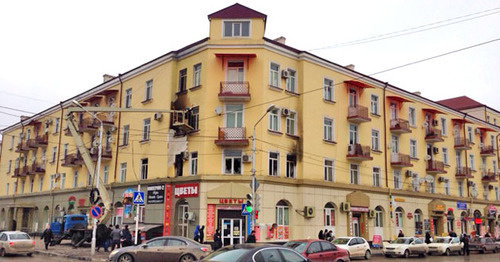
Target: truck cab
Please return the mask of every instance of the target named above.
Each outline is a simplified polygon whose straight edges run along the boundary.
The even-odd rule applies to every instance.
[[[62,217],[57,217],[53,219],[55,220],[51,223],[50,227],[53,233],[53,234],[58,235],[66,233],[69,233],[70,230],[78,229],[79,230],[83,229],[87,229],[88,223],[88,219],[86,215],[80,215],[75,214],[71,215],[66,215]]]

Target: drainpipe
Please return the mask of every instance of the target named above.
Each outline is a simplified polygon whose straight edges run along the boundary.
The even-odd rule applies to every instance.
[[[388,159],[387,150],[387,133],[386,104],[386,89],[388,85],[388,82],[386,82],[384,86],[383,93],[383,111],[384,131],[384,164],[385,174],[386,188],[389,188],[388,171],[388,167],[387,163]]]
[[[464,141],[466,141],[466,135],[465,120],[466,116],[467,118],[467,113],[465,113],[463,119],[464,120],[463,125],[463,129]],[[469,178],[466,178],[467,192],[467,196],[469,196]],[[467,165],[468,167],[467,161],[467,157],[466,158],[465,164],[466,166],[466,171],[467,169]],[[467,151],[466,149],[465,152],[466,157],[467,155]]]
[[[115,155],[114,172],[114,181],[116,182],[117,175],[118,155],[119,148],[120,142],[120,136],[121,116],[121,112],[118,112],[118,116],[117,129],[117,135],[115,151]],[[121,74],[118,74],[118,78],[120,83],[120,90],[116,99],[117,100],[119,100],[119,104],[118,107],[121,108],[122,106],[122,99],[123,83],[121,78]]]

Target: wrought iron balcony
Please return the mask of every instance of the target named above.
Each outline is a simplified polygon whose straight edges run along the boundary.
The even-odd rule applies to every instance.
[[[453,140],[455,140],[455,143],[454,148],[457,150],[468,150],[472,148],[471,145],[470,141],[467,138],[457,137]]]
[[[99,127],[99,123],[96,124],[97,120],[96,120],[92,117],[86,117],[88,118],[83,118],[78,125],[78,131],[83,132],[93,131],[97,129]]]
[[[14,169],[14,176],[20,176],[21,174],[22,168],[18,168],[20,167]]]
[[[249,101],[251,98],[249,91],[249,82],[247,81],[224,81],[220,82],[220,91],[218,95],[220,101]]]
[[[410,133],[412,132],[410,128],[409,122],[407,120],[401,119],[397,118],[399,119],[391,119],[390,122],[390,131],[393,133],[401,134],[402,133]]]
[[[218,132],[218,138],[219,139],[215,140],[215,144],[221,146],[245,146],[249,144],[249,140],[246,136],[246,128],[244,127],[236,127],[232,128],[228,127],[219,127]]]
[[[430,160],[428,160],[426,166],[426,172],[430,174],[435,174],[446,173],[446,171],[444,169],[444,163],[440,161]]]
[[[112,157],[112,150],[110,146],[107,146],[102,148],[101,160],[110,160]],[[97,147],[93,147],[89,149],[90,155],[93,161],[97,161],[98,159],[98,149]]]
[[[45,173],[45,164],[34,162],[31,166],[31,172],[34,173]]]
[[[26,141],[26,144],[28,148],[28,149],[32,150],[30,149],[36,149],[37,147],[37,145],[35,139],[28,139],[30,140]]]
[[[25,176],[30,174],[30,167],[28,166],[23,166],[21,169],[20,177],[21,176]]]
[[[457,167],[455,177],[458,179],[462,179],[473,178],[472,172],[471,168],[467,167]]]
[[[480,153],[482,157],[490,156],[494,156],[495,154],[495,148],[493,146],[489,145],[482,145],[484,146],[480,147]]]
[[[77,166],[81,166],[83,164],[83,160],[80,155],[80,154],[76,153],[78,154],[70,154],[66,155],[62,161],[62,166],[71,167]]]
[[[48,134],[43,134],[45,135],[40,135],[35,138],[35,142],[38,147],[46,147],[48,144]]]
[[[392,153],[391,158],[391,166],[394,167],[412,167],[413,165],[410,160],[410,156],[405,154],[397,153]]]
[[[370,154],[371,151],[369,146],[363,146],[359,144],[350,144],[352,145],[348,145],[348,150],[346,157],[349,160],[360,161],[371,160],[373,159]]]
[[[442,134],[440,129],[432,128],[427,128],[426,132],[425,141],[428,142],[440,142],[444,141]]]
[[[24,144],[26,143],[21,142],[17,144],[15,152],[26,152],[28,151],[28,147]]]
[[[355,105],[357,106],[349,106],[348,109],[348,115],[347,120],[354,123],[358,123],[367,122],[371,121],[371,119],[368,115],[368,108],[360,105]]]
[[[498,174],[494,172],[490,171],[483,171],[481,181],[484,183],[496,182],[498,181],[497,178]]]

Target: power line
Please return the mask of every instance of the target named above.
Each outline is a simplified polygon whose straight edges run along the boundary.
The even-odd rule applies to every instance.
[[[14,108],[2,106],[0,106],[0,108],[12,110],[21,112],[24,113],[35,114],[37,113],[22,110]]]

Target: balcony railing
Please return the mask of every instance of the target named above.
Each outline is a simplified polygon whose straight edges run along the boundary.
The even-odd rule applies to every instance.
[[[467,167],[457,167],[455,176],[458,180],[459,179],[473,178],[472,172],[471,168]]]
[[[34,173],[45,173],[45,164],[34,162],[31,166],[31,172]]]
[[[426,142],[440,142],[444,141],[442,134],[440,129],[433,128],[429,128],[426,130],[426,134],[425,138]]]
[[[83,118],[78,125],[78,131],[83,132],[91,131],[96,129],[99,127],[99,123],[95,124],[95,122],[99,122],[98,121],[91,117],[86,117],[88,118]]]
[[[83,160],[80,155],[80,154],[76,153],[78,154],[69,154],[65,156],[63,160],[61,165],[64,166],[70,167],[74,166],[78,166],[82,165],[83,161]]]
[[[481,156],[491,156],[495,155],[495,150],[493,146],[489,145],[484,145],[480,148],[480,152]]]
[[[21,142],[17,144],[15,152],[24,152],[28,151],[28,147],[24,144],[26,143]]]
[[[471,149],[471,145],[469,140],[467,138],[457,137],[453,140],[455,140],[455,143],[454,148],[458,150],[466,150]]]
[[[371,121],[371,119],[368,115],[368,108],[360,105],[355,105],[357,106],[349,106],[348,109],[348,115],[347,120],[351,122],[358,123],[367,122]]]
[[[22,168],[18,168],[20,167],[14,169],[14,176],[20,176],[21,174]]]
[[[246,128],[244,127],[237,127],[233,128],[225,127],[219,127],[218,132],[218,138],[219,139],[215,140],[215,144],[222,146],[233,146],[231,145],[239,146],[248,145],[249,141],[247,137],[246,136]]]
[[[430,160],[428,160],[426,166],[426,172],[432,174],[446,173],[446,171],[444,169],[444,163],[440,161]]]
[[[30,174],[30,166],[24,166],[21,168],[21,172],[20,174],[21,176],[25,176]]]
[[[390,122],[390,131],[394,133],[410,133],[412,132],[408,121],[403,119],[391,119]]]
[[[392,153],[391,158],[391,166],[396,167],[412,167],[413,165],[410,160],[411,159],[409,155],[407,155],[399,153]]]
[[[352,145],[348,145],[348,150],[346,157],[349,160],[362,161],[367,160],[371,160],[373,159],[370,154],[371,151],[369,146],[363,146],[359,144],[350,144]]]
[[[495,182],[499,181],[497,179],[498,174],[494,172],[490,171],[482,171],[482,182],[488,183],[491,182]]]
[[[48,144],[48,134],[43,134],[45,135],[40,135],[35,138],[35,142],[37,146],[42,147],[46,147]]]
[[[112,150],[110,146],[107,146],[102,148],[102,152],[101,157],[102,160],[108,160],[112,158]],[[94,147],[89,149],[90,155],[94,162],[98,160],[98,148],[96,147]]]
[[[35,139],[28,139],[30,140],[26,141],[26,146],[27,144],[28,149],[36,149],[37,147],[37,145]]]
[[[224,81],[220,82],[220,91],[218,95],[220,101],[249,101],[250,99],[249,86],[249,82],[245,81]]]

